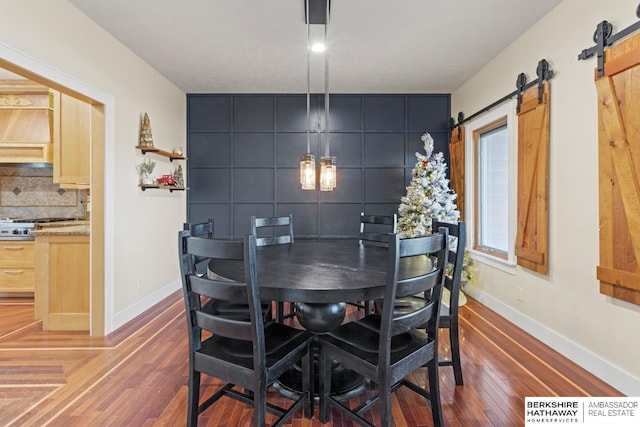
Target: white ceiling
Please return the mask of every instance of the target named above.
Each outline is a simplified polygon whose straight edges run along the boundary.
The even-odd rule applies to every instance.
[[[306,93],[306,27],[304,21],[304,0],[69,0],[76,6],[186,93]],[[562,0],[332,0],[329,29],[330,93],[451,93]],[[311,69],[312,92],[324,92],[324,69],[323,54],[314,54]],[[321,37],[325,26],[312,24],[312,40]]]

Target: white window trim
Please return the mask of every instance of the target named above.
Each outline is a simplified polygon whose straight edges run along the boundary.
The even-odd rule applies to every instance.
[[[511,274],[515,274],[516,268],[515,247],[517,196],[517,137],[518,133],[517,126],[517,119],[515,109],[516,101],[510,100],[465,125],[465,149],[466,155],[465,174],[466,178],[465,189],[465,205],[471,207],[466,210],[464,219],[467,225],[467,247],[470,254],[473,259]],[[508,186],[509,199],[508,210],[508,251],[506,260],[474,249],[475,229],[474,209],[475,201],[475,156],[473,135],[474,131],[505,117],[507,118],[507,143],[508,175],[509,179]]]

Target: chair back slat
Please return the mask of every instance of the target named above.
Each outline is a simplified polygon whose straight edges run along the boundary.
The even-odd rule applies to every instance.
[[[191,277],[190,281],[191,287],[191,291],[203,296],[217,300],[243,304],[248,304],[248,296],[246,284],[229,280],[212,280],[206,277]]]
[[[359,237],[360,241],[368,243],[375,242],[384,243],[387,247],[392,233],[386,234],[367,232],[360,232]]]
[[[197,237],[189,237],[186,241],[186,249],[189,254],[198,257],[232,260],[236,260],[240,261],[244,260],[244,249],[242,241],[236,241],[220,240]]]
[[[429,292],[442,281],[442,277],[443,273],[440,269],[434,268],[434,270],[425,274],[400,280],[398,282],[396,293],[396,297],[399,298],[417,294],[425,292]]]
[[[256,235],[257,239],[257,245],[262,246],[282,244],[290,244],[294,243],[293,223],[292,213],[287,216],[277,217],[264,217],[260,218],[255,216],[251,216],[251,234]]]
[[[257,238],[257,245],[260,246],[276,245],[281,244],[285,244],[292,243],[292,239],[290,235],[281,235],[279,236],[273,236]]]
[[[395,336],[415,329],[419,326],[426,324],[431,319],[435,305],[433,301],[429,300],[425,300],[423,306],[409,313],[394,317],[391,332],[391,336]]]
[[[368,215],[361,212],[361,217],[360,222],[363,224],[367,223],[370,224],[375,224],[386,225],[397,226],[397,214],[387,216],[381,215]]]
[[[215,335],[247,341],[251,341],[253,336],[252,324],[249,322],[231,319],[226,317],[217,316],[195,309],[194,314],[195,326],[208,331]]]

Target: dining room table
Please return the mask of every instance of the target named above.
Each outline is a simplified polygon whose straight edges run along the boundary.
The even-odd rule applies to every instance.
[[[346,311],[346,303],[379,299],[383,298],[388,266],[388,247],[360,244],[356,239],[296,239],[294,244],[259,246],[256,251],[256,267],[261,299],[265,302],[273,301],[292,302],[296,304],[296,317],[303,327],[317,334],[329,333],[343,322]],[[332,369],[332,395],[340,399],[360,394],[366,386],[358,375],[336,364]],[[209,275],[217,275],[240,281],[244,280],[244,268],[241,262],[215,260],[209,263]],[[301,388],[301,373],[293,370],[281,376],[279,383],[283,394],[296,395]],[[404,272],[410,270],[412,265],[406,265]],[[403,275],[402,264],[399,275]]]

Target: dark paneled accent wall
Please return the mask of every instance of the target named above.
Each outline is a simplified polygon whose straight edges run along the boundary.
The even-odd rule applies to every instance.
[[[215,232],[217,237],[241,237],[250,231],[250,216],[278,216],[293,213],[295,237],[355,237],[359,230],[359,213],[386,214],[396,213],[416,160],[415,151],[423,152],[421,136],[427,130],[435,139],[435,150],[444,152],[448,160],[448,123],[450,115],[450,94],[406,95],[330,95],[330,154],[337,157],[337,187],[333,192],[302,191],[299,182],[299,159],[306,150],[306,135],[307,123],[305,95],[213,95],[193,94],[187,96],[187,137],[188,221],[199,222],[211,217],[215,218]],[[324,129],[324,103],[322,95],[313,95],[311,129]],[[317,161],[324,152],[324,138],[313,132],[311,140],[311,150]]]

